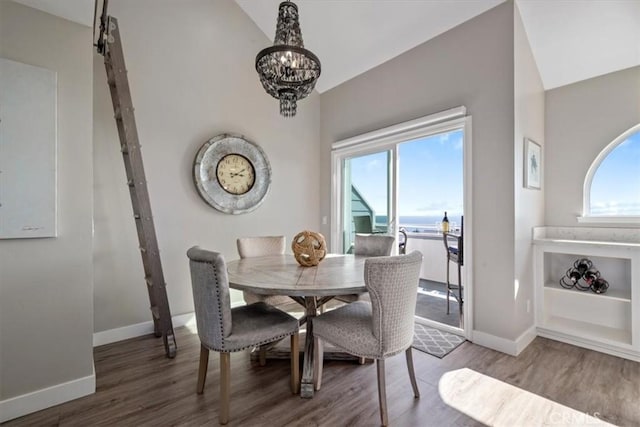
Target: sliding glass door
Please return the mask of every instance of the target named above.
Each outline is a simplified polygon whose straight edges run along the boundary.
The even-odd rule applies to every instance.
[[[470,290],[466,272],[471,261],[469,254],[466,250],[463,277],[458,278],[456,266],[447,264],[447,251],[442,230],[443,217],[447,216],[450,232],[461,236],[463,217],[467,231],[471,212],[465,212],[471,201],[470,184],[469,139],[470,119],[463,114],[450,120],[426,119],[423,125],[415,121],[334,143],[332,153],[332,221],[331,248],[333,252],[352,253],[355,233],[382,233],[394,236],[397,243],[392,254],[400,253],[400,242],[407,251],[418,250],[424,255],[416,314],[461,332],[464,320],[470,318],[466,302]],[[466,248],[472,247],[466,235],[459,238]],[[463,284],[461,292],[453,292],[459,283]],[[447,277],[447,268],[451,268],[451,274]]]
[[[394,144],[390,149],[363,154],[345,155],[342,161],[342,230],[341,253],[351,253],[355,233],[382,233],[394,235],[400,228],[409,233],[436,233],[440,231],[442,220],[446,213],[452,231],[459,229],[463,215],[463,131],[459,129]]]
[[[419,233],[423,234],[436,233],[441,230],[441,223],[446,212],[451,231],[459,230],[463,214],[463,135],[463,130],[454,130],[405,142],[398,144],[398,224],[409,233]]]
[[[342,220],[342,242],[341,253],[352,253],[355,233],[393,233],[391,218],[392,208],[392,191],[391,178],[393,151],[383,151],[349,157],[345,157],[343,164],[343,182],[342,201],[343,205]]]

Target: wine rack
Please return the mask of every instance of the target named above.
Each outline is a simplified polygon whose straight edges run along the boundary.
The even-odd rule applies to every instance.
[[[534,254],[536,327],[538,335],[634,360],[640,360],[640,229],[595,229],[584,227],[535,227],[533,233]],[[576,288],[568,289],[560,285],[560,280],[578,259],[587,258],[595,265],[610,285],[605,293],[599,294],[587,290],[583,291]]]

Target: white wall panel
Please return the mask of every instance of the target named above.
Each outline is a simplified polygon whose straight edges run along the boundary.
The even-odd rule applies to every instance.
[[[55,72],[47,69],[0,58],[0,238],[18,238],[51,237],[56,235],[56,113],[57,76]]]

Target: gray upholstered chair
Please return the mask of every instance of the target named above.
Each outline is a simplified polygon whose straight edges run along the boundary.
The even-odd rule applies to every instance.
[[[354,255],[361,255],[373,257],[378,256],[389,256],[391,253],[395,239],[394,236],[378,234],[376,235],[356,234],[354,242]]]
[[[366,286],[371,298],[371,303],[364,301],[357,301],[316,317],[313,321],[313,334],[321,341],[326,341],[347,352],[360,357],[376,359],[377,366],[380,412],[382,425],[388,425],[385,382],[385,359],[401,352],[405,351],[409,374],[415,397],[420,397],[414,371],[411,347],[413,342],[415,309],[422,256],[421,252],[415,251],[407,255],[370,258],[365,261],[364,276]],[[317,377],[321,383],[322,369],[319,365]]]
[[[286,240],[285,236],[259,236],[255,237],[243,237],[237,239],[237,248],[240,258],[245,258],[284,254],[286,245]],[[277,306],[288,303],[292,301],[288,296],[283,296],[277,295],[271,296],[261,295],[247,291],[243,291],[243,298],[247,304],[258,302],[264,302],[270,305]]]
[[[229,417],[230,379],[230,353],[239,351],[282,339],[291,336],[291,354],[298,354],[298,321],[293,317],[267,304],[260,302],[230,309],[230,295],[226,264],[221,254],[192,246],[186,253],[189,258],[195,311],[198,333],[201,343],[201,347],[197,385],[197,394],[203,393],[208,365],[209,350],[220,352],[220,401],[219,420],[220,424],[227,424]],[[299,386],[299,358],[291,357],[291,391],[297,394]]]
[[[395,241],[394,237],[389,235],[378,235],[356,234],[354,244],[354,255],[373,257],[390,255]],[[363,298],[363,295],[355,294],[349,294],[345,295],[341,295],[336,297],[337,300],[344,302],[351,302],[359,300]]]

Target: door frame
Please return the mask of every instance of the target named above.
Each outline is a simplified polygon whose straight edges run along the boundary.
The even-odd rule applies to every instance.
[[[331,252],[339,252],[343,246],[344,185],[344,160],[357,156],[383,151],[391,151],[390,171],[391,175],[389,196],[391,201],[388,214],[388,221],[390,225],[390,231],[397,241],[398,237],[397,222],[398,200],[396,191],[398,172],[398,147],[400,143],[456,130],[463,130],[463,207],[465,219],[464,228],[465,265],[463,271],[463,283],[466,283],[465,300],[463,307],[464,329],[452,328],[451,332],[462,334],[470,340],[473,329],[473,250],[472,173],[472,117],[466,114],[466,107],[461,106],[338,141],[332,144],[331,161]]]

